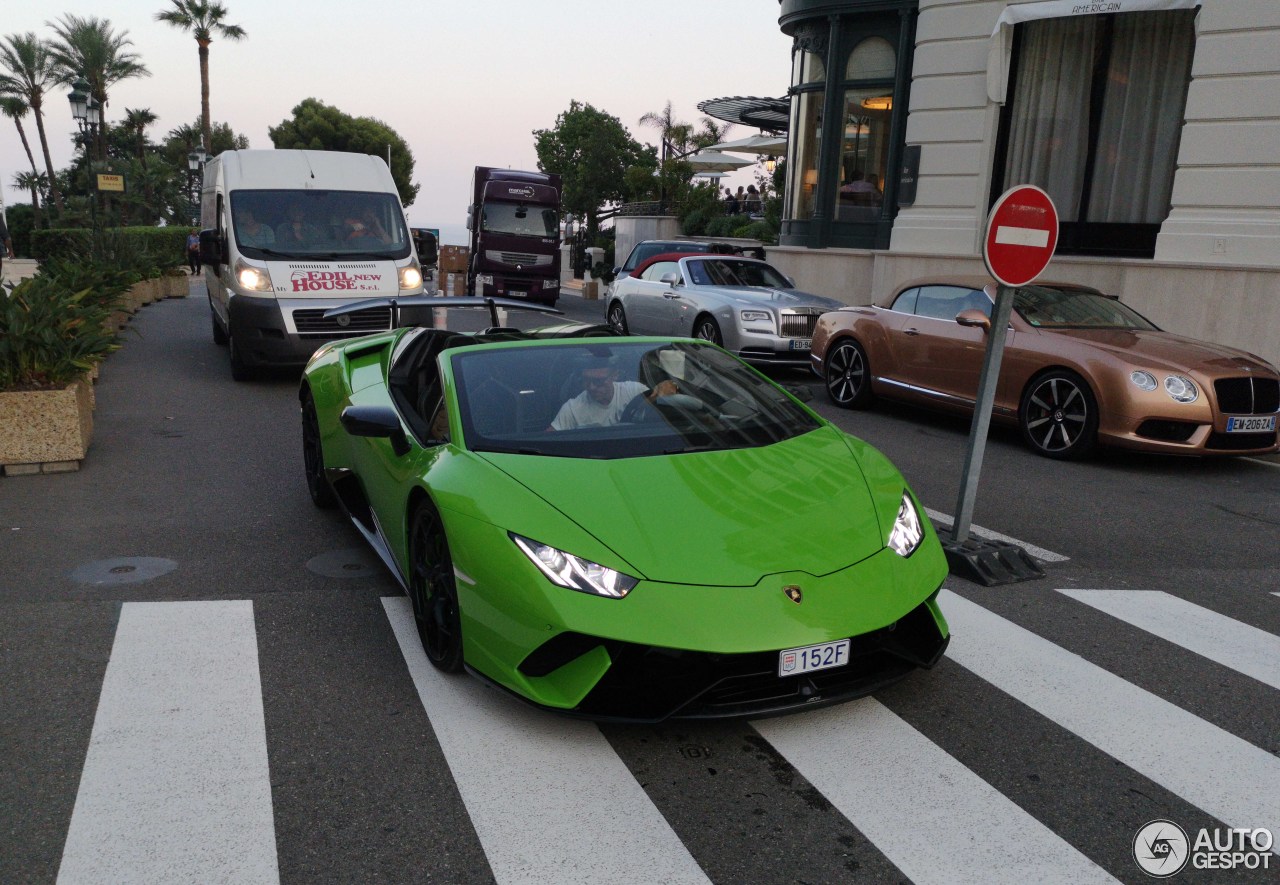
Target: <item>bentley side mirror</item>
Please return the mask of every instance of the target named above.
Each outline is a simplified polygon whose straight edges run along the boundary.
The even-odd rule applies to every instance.
[[[974,308],[970,308],[962,311],[955,317],[955,321],[961,326],[981,328],[985,332],[989,332],[991,327],[991,322],[989,317],[981,310]]]

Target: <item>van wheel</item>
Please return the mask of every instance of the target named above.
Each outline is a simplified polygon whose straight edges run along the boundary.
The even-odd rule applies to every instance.
[[[238,382],[253,381],[257,376],[257,370],[245,360],[243,354],[235,336],[229,336],[229,355],[232,378]]]
[[[210,308],[212,332],[212,337],[215,344],[219,346],[225,346],[229,343],[229,338],[226,332],[223,328],[211,303]]]

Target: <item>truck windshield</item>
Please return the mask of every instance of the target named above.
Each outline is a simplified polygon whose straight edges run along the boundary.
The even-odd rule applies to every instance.
[[[486,203],[483,208],[481,230],[489,232],[512,235],[545,238],[558,237],[559,214],[554,208],[544,207],[522,203]]]
[[[230,194],[232,233],[241,252],[248,257],[265,259],[404,258],[410,254],[410,239],[398,197],[388,193],[344,191],[238,190]]]

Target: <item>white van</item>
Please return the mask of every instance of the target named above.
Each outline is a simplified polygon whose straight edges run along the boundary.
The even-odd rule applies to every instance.
[[[241,150],[224,152],[206,163],[201,204],[201,246],[215,342],[229,345],[232,376],[247,381],[259,368],[301,366],[323,342],[389,329],[390,307],[376,307],[331,319],[322,316],[331,307],[369,298],[423,294],[422,273],[391,172],[380,157],[355,153],[301,150]]]

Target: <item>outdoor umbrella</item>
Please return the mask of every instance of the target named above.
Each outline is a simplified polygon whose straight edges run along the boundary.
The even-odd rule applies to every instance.
[[[728,172],[752,165],[752,161],[742,159],[715,151],[703,149],[682,159],[697,172]]]
[[[753,135],[743,138],[714,145],[707,150],[754,154],[769,156],[784,156],[787,148],[787,140],[785,136]]]

